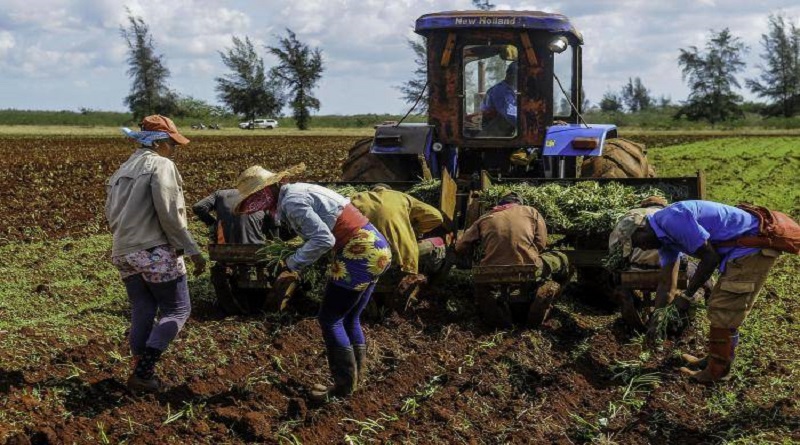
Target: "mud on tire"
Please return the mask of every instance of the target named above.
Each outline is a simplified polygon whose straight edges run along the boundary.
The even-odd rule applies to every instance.
[[[600,178],[640,178],[655,177],[655,171],[646,158],[646,151],[644,145],[622,138],[613,138],[605,141],[602,156],[585,159],[581,167],[581,177]]]
[[[414,180],[415,176],[409,169],[407,165],[397,164],[391,160],[380,157],[369,152],[373,142],[373,137],[358,140],[349,151],[348,156],[342,166],[342,181],[386,182]]]

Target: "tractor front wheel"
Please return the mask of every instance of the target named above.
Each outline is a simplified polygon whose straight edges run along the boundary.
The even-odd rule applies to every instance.
[[[370,153],[374,138],[365,138],[356,142],[350,150],[347,157],[342,166],[342,182],[382,182],[405,181],[413,181],[417,179],[419,167],[415,161],[410,165],[405,161],[399,160],[391,156],[380,156]]]
[[[581,166],[581,177],[596,178],[646,178],[655,177],[655,172],[652,166],[648,162],[644,145],[622,138],[612,138],[605,141],[602,156],[586,158]]]

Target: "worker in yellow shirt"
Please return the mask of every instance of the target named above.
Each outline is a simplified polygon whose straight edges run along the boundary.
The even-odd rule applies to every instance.
[[[443,225],[443,217],[439,210],[407,194],[393,190],[385,184],[378,184],[369,191],[358,193],[351,197],[351,203],[364,214],[380,233],[385,236],[392,250],[392,266],[385,279],[391,282],[398,282],[395,295],[400,299],[399,304],[407,305],[409,298],[415,298],[420,286],[428,282],[428,278],[442,270],[445,262],[445,243],[442,237],[430,237],[423,238],[426,234],[430,235]]]

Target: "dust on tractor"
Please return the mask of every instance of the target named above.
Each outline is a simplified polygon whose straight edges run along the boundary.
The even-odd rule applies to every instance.
[[[662,189],[671,200],[700,199],[703,195],[702,173],[692,177],[655,178],[642,145],[618,137],[616,125],[585,123],[581,115],[583,101],[582,72],[583,37],[564,15],[536,11],[459,11],[427,14],[417,18],[415,32],[426,38],[428,124],[378,124],[374,136],[357,142],[350,150],[343,167],[341,184],[368,185],[381,182],[403,191],[423,179],[440,179],[441,183],[439,206],[451,231],[456,234],[475,220],[483,211],[475,195],[493,184],[525,183],[534,186],[555,182],[569,184],[581,181],[616,182],[632,186],[650,186]],[[602,286],[647,289],[654,287],[656,272],[605,274],[600,263],[607,253],[607,238],[584,236],[566,233],[567,255],[583,281],[602,281]],[[503,82],[512,101],[502,112],[487,112],[485,104],[490,88]],[[497,282],[507,283],[510,277],[498,276]],[[482,273],[482,281],[493,281]]]

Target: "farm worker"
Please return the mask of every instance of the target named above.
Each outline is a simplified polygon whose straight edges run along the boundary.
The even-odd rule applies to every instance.
[[[378,231],[384,235],[392,250],[393,268],[388,272],[399,280],[397,291],[404,306],[407,299],[413,295],[421,285],[427,283],[427,277],[434,274],[443,268],[445,255],[445,242],[440,236],[419,240],[422,236],[442,226],[443,218],[439,210],[407,194],[393,190],[385,184],[378,184],[369,191],[358,193],[351,197],[352,204],[364,214]]]
[[[487,92],[481,104],[482,120],[482,131],[479,136],[510,136],[514,134],[516,129],[517,114],[516,88],[518,68],[518,64],[515,60],[507,66],[504,79],[490,88]]]
[[[514,193],[509,193],[503,197],[496,206],[470,226],[458,240],[455,247],[456,253],[462,255],[470,255],[475,244],[480,243],[483,250],[480,266],[503,266],[526,265],[536,266],[537,284],[541,286],[476,286],[476,301],[483,317],[488,323],[507,328],[512,322],[512,306],[529,306],[535,313],[530,313],[528,320],[534,325],[542,322],[546,316],[553,301],[557,298],[570,276],[567,257],[562,252],[546,251],[547,231],[544,219],[536,209],[525,205],[522,199]],[[541,295],[535,295],[541,289]]]
[[[160,381],[155,375],[155,366],[161,355],[182,328],[189,316],[191,308],[183,255],[188,256],[193,263],[195,276],[201,274],[206,266],[199,247],[188,230],[183,192],[183,181],[172,159],[180,147],[190,141],[179,133],[172,119],[158,115],[150,115],[141,120],[141,131],[132,131],[124,127],[122,132],[141,145],[108,180],[105,213],[113,235],[112,262],[118,269],[125,286],[132,309],[129,339],[135,367],[126,384],[132,391],[154,392],[160,388]],[[154,325],[156,314],[160,318]]]
[[[669,205],[665,198],[658,196],[651,196],[641,201],[638,207],[630,210],[619,220],[609,236],[609,252],[614,252],[624,257],[624,261],[627,265],[626,270],[655,270],[660,268],[658,249],[644,250],[633,247],[627,255],[623,255],[621,251],[624,239],[630,239],[631,234],[641,225],[647,217]],[[614,295],[622,306],[622,317],[635,328],[645,328],[639,314],[634,305],[632,290],[621,291],[617,290]],[[711,277],[697,292],[693,297],[695,301],[709,296],[715,280]],[[681,260],[685,263],[687,275],[690,279],[696,271],[696,263],[686,262],[684,256]]]
[[[674,304],[681,313],[687,311],[691,304],[691,297],[712,275],[717,267],[721,274],[707,301],[710,326],[708,353],[706,358],[700,359],[684,353],[683,358],[689,366],[700,369],[681,368],[681,372],[698,381],[708,383],[726,378],[729,374],[739,339],[738,329],[751,310],[771,268],[780,253],[774,249],[746,247],[719,247],[714,244],[745,236],[758,235],[760,221],[753,214],[738,208],[710,201],[690,200],[675,203],[651,215],[633,233],[629,242],[623,246],[624,251],[632,248],[659,249],[661,276],[655,303],[656,308],[664,307],[668,303]],[[682,252],[700,259],[696,272],[683,292],[677,292],[678,258]],[[655,329],[655,320],[651,319],[651,334]]]
[[[343,397],[351,394],[362,380],[366,370],[366,341],[360,322],[360,316],[367,304],[379,278],[391,265],[391,250],[385,238],[348,199],[325,187],[303,183],[286,184],[285,177],[304,171],[305,165],[301,164],[288,170],[275,173],[258,166],[249,167],[238,177],[237,186],[243,199],[236,207],[236,212],[247,213],[266,211],[277,221],[295,231],[305,242],[297,251],[285,260],[284,269],[278,276],[274,285],[279,294],[299,279],[302,270],[332,251],[325,290],[318,317],[327,351],[327,358],[334,382],[333,386],[316,385],[310,393],[314,402],[324,402],[335,396]]]
[[[264,244],[266,236],[273,239],[278,236],[277,229],[271,218],[266,218],[263,211],[247,215],[235,214],[234,207],[242,199],[237,189],[223,189],[214,192],[193,205],[192,210],[199,219],[208,226],[212,244]],[[214,286],[217,304],[228,314],[247,313],[263,306],[266,295],[258,289],[239,288],[236,271],[227,264],[218,261],[211,268],[211,281]]]
[[[194,204],[192,208],[195,215],[208,227],[211,235],[212,243],[223,244],[229,243],[236,244],[264,244],[265,234],[270,235],[270,238],[277,237],[277,231],[269,218],[265,218],[265,212],[261,211],[247,215],[235,214],[234,207],[242,199],[237,189],[223,189],[216,191]]]

